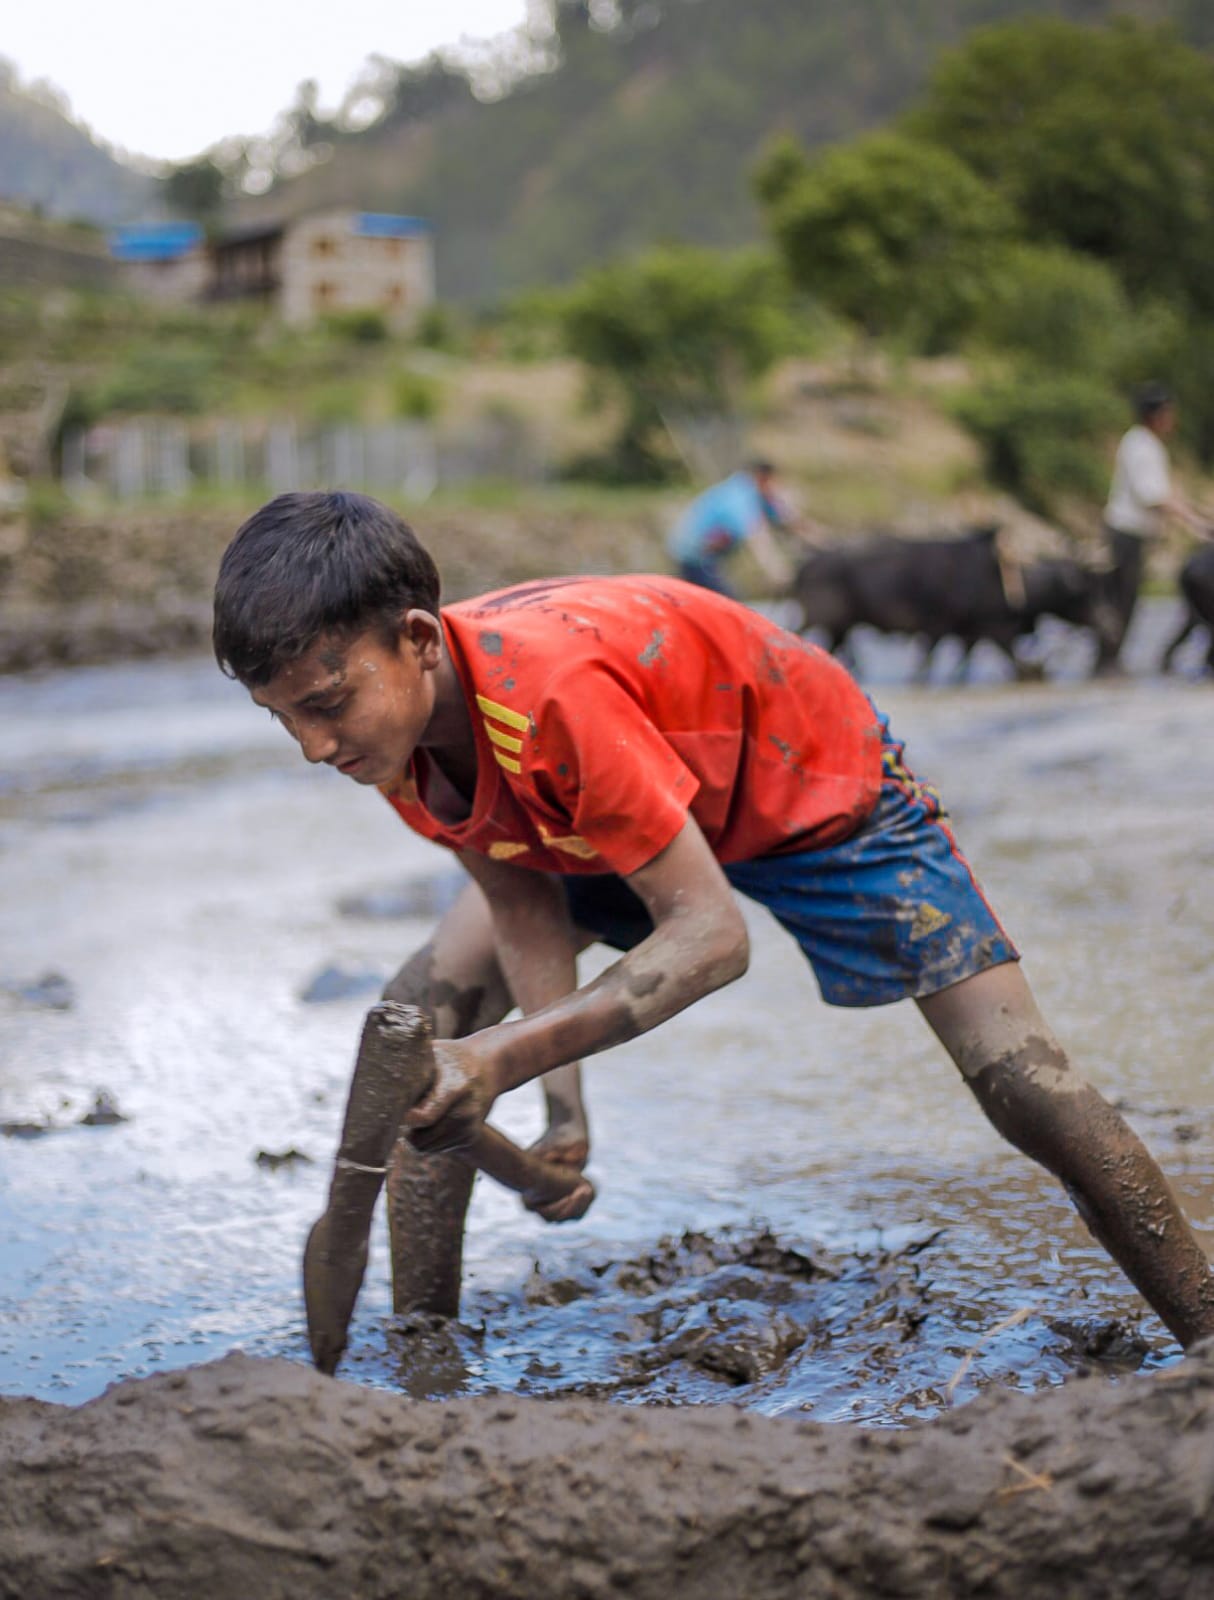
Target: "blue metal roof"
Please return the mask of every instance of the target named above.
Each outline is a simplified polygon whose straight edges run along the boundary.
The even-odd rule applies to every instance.
[[[425,219],[413,216],[378,213],[358,213],[354,221],[354,230],[357,234],[374,237],[413,237],[431,232],[431,224]]]
[[[173,261],[187,255],[203,241],[204,231],[200,224],[188,220],[130,225],[118,228],[108,237],[111,256],[120,261]]]

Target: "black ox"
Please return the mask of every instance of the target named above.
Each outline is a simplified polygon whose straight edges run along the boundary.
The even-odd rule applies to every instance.
[[[855,546],[820,549],[804,559],[794,579],[793,592],[803,612],[803,627],[823,630],[829,650],[841,651],[852,628],[863,624],[886,633],[911,635],[925,645],[924,672],[936,645],[946,638],[959,639],[964,651],[957,671],[962,673],[970,650],[981,640],[989,640],[1005,652],[1019,675],[1027,670],[1015,655],[1016,641],[1032,633],[1043,614],[1096,630],[1099,638],[1109,625],[1098,576],[1078,561],[1058,557],[1017,564],[1000,558],[996,527],[981,527],[959,537],[908,539],[882,535]]]
[[[1187,560],[1179,576],[1179,587],[1186,606],[1186,613],[1179,631],[1169,644],[1162,659],[1162,671],[1170,670],[1176,652],[1194,630],[1203,625],[1208,629],[1210,637],[1206,658],[1207,669],[1214,671],[1214,543],[1201,547]]]

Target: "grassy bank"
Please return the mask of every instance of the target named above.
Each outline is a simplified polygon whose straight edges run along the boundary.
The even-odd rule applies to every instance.
[[[0,524],[0,670],[10,671],[207,648],[210,626],[210,598],[219,557],[239,523],[257,501],[224,503],[213,498],[197,503],[131,508],[61,509],[52,519],[33,526],[16,516]],[[426,539],[440,562],[448,599],[555,572],[612,572],[653,569],[662,565],[661,521],[656,506],[643,497],[542,493],[521,497],[487,492],[475,501],[438,500],[422,509],[400,506]]]

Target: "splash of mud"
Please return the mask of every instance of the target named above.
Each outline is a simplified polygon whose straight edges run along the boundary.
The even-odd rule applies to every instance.
[[[558,1398],[584,1397],[658,1406],[729,1403],[772,1414],[790,1411],[895,1426],[934,1415],[992,1383],[1034,1389],[1078,1372],[1150,1369],[1172,1358],[1166,1338],[1148,1336],[1129,1320],[1090,1314],[1078,1303],[1064,1317],[1049,1316],[1023,1297],[1020,1309],[982,1326],[980,1308],[959,1299],[945,1229],[904,1234],[898,1241],[853,1252],[794,1242],[762,1228],[683,1232],[623,1261],[591,1259],[569,1268],[536,1266],[518,1293],[474,1295],[460,1322],[418,1314],[392,1320],[383,1337],[353,1351],[348,1375],[426,1399],[472,1394],[511,1393]]]

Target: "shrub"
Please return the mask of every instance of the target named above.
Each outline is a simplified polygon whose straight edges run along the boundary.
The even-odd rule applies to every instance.
[[[394,415],[400,418],[423,421],[431,420],[438,415],[441,405],[441,392],[438,384],[432,379],[411,369],[405,368],[396,374],[393,381],[392,402]]]
[[[1131,316],[1127,298],[1115,273],[1103,263],[1061,247],[1016,244],[1005,253],[992,275],[990,291],[977,317],[977,335],[986,345],[1018,355],[1047,370],[1074,370],[1090,374],[1110,372],[1116,360],[1118,336]]]
[[[64,490],[56,483],[43,479],[37,479],[29,483],[24,505],[24,511],[28,527],[32,533],[47,531],[56,527],[65,519],[70,510],[70,502]]]
[[[436,303],[426,308],[415,323],[412,336],[414,343],[421,347],[447,353],[455,353],[461,350],[466,342],[466,331],[455,311],[446,305]]]
[[[1207,468],[1214,465],[1214,352],[1214,318],[1199,319],[1171,303],[1155,301],[1147,305],[1121,330],[1113,372],[1120,390],[1128,396],[1137,385],[1149,380],[1163,380],[1177,393],[1180,436]]]
[[[372,344],[386,342],[390,335],[388,323],[383,313],[373,308],[363,308],[331,313],[324,318],[324,326],[331,335],[343,341],[358,344]]]
[[[96,416],[114,412],[157,412],[192,415],[205,410],[213,397],[218,358],[213,349],[176,345],[149,346],[132,351],[109,379],[98,387],[92,409]]]
[[[1108,465],[1104,447],[1108,437],[1123,421],[1123,409],[1111,387],[1086,377],[1038,370],[1026,370],[978,386],[953,402],[956,416],[981,444],[989,477],[1038,512],[1048,514],[1057,496],[1073,493],[1088,498],[1102,498],[1107,487]]]
[[[759,251],[728,253],[673,245],[591,272],[570,290],[558,307],[566,349],[588,367],[605,395],[613,393],[622,402],[625,418],[621,434],[608,455],[612,479],[652,482],[668,473],[667,418],[735,413],[742,402],[744,385],[761,375],[790,344],[788,284],[771,256]]]
[[[322,424],[338,425],[361,421],[366,396],[364,386],[352,381],[341,382],[331,381],[322,386],[312,395],[308,409],[313,421]]]

